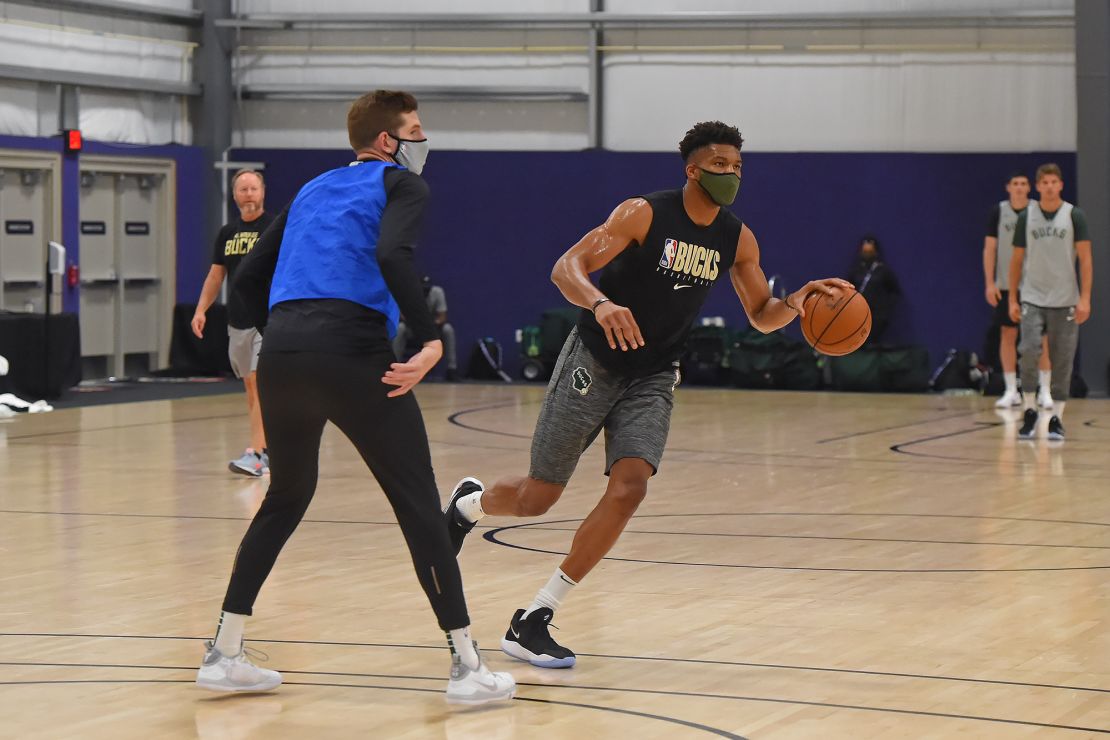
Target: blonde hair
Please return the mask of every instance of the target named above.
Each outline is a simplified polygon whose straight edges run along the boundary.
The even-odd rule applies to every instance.
[[[1046,163],[1039,166],[1036,172],[1036,181],[1038,181],[1045,176],[1054,175],[1062,180],[1062,172],[1060,167],[1054,163]]]

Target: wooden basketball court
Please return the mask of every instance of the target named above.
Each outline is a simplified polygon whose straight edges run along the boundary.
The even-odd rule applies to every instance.
[[[681,390],[667,456],[642,509],[617,547],[556,614],[556,638],[580,655],[574,670],[546,671],[513,661],[497,649],[509,618],[545,582],[603,486],[601,447],[587,452],[563,500],[539,520],[485,519],[460,556],[476,635],[494,669],[512,671],[520,686],[512,704],[469,711],[448,709],[443,697],[449,658],[385,500],[347,441],[332,427],[326,431],[317,496],[261,594],[246,636],[287,682],[271,695],[219,697],[192,686],[205,638],[211,638],[235,548],[267,484],[227,474],[225,466],[246,440],[245,401],[237,395],[66,410],[0,423],[0,736],[16,738],[612,738],[733,737],[766,738],[1074,738],[1110,734],[1110,401],[1070,401],[1065,445],[1016,442],[1017,412],[998,415],[984,398]],[[529,440],[543,388],[428,384],[419,388],[442,492],[465,474],[488,480],[527,470]]]

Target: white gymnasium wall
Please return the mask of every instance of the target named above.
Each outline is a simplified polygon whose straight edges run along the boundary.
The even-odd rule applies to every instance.
[[[1001,151],[1075,148],[1074,56],[1070,29],[851,30],[814,28],[810,29],[722,30],[610,30],[603,43],[617,49],[604,54],[603,145],[620,150],[670,150],[693,121],[715,117],[740,125],[753,151]],[[246,32],[237,77],[244,85],[343,85],[359,87],[460,86],[491,88],[550,87],[588,91],[587,35],[581,31],[459,29],[451,31],[356,31]],[[476,149],[578,149],[588,146],[588,106],[581,102],[472,102],[460,103],[426,102],[420,110],[437,147]],[[606,12],[741,11],[756,13],[914,12],[923,14],[1071,10],[1070,0],[744,0],[605,0]],[[245,100],[238,109],[236,144],[248,146],[321,146],[321,141],[344,142],[342,104],[336,102]],[[382,12],[474,13],[585,12],[589,1],[421,0]],[[293,0],[239,0],[239,7],[249,13],[303,13],[303,5]],[[326,0],[312,6],[322,13],[366,13],[366,4],[355,0]],[[449,54],[435,49],[447,47],[498,48],[498,52]]]
[[[189,83],[193,77],[193,48],[186,28],[144,21],[0,2],[0,66],[12,69],[14,78],[24,73],[33,76],[44,73],[64,77],[69,72],[120,77],[142,83]],[[189,143],[192,137],[180,96],[142,92],[113,92],[87,87],[78,89],[80,124],[86,138],[131,143]],[[47,136],[57,133],[57,84],[52,82],[30,82],[0,78],[0,133],[20,135]],[[192,9],[192,0],[145,0],[144,4],[161,8]]]
[[[891,12],[898,11],[942,14],[946,12],[1007,11],[1021,10],[1028,11],[1054,10],[1072,11],[1075,0],[681,0],[605,0],[605,10],[617,13],[649,13],[672,12],[677,10],[694,11],[767,13],[818,13]]]
[[[555,88],[585,92],[588,88],[589,62],[583,52],[529,53],[506,50],[527,47],[584,46],[586,39],[583,32],[457,29],[453,30],[406,30],[281,32],[245,31],[235,79],[246,86],[275,84],[352,86],[360,89],[455,86],[497,89]],[[584,102],[460,100],[425,100],[419,107],[434,147],[449,149],[507,150],[574,150],[588,147],[588,105]],[[347,147],[344,101],[243,100],[237,107],[235,143],[246,147]],[[384,13],[587,13],[590,0],[408,0],[404,3],[367,3],[363,0],[326,0],[312,4],[314,12],[364,14],[375,10]],[[236,0],[235,8],[242,14],[304,14],[306,5],[298,0]],[[458,55],[431,50],[448,46],[472,49]],[[352,50],[347,53],[317,50],[327,48]],[[481,53],[482,48],[496,47],[500,52]]]
[[[439,149],[509,150],[574,150],[586,147],[586,105],[546,102],[463,102],[429,101],[420,104],[421,119],[425,122],[431,145]],[[234,143],[238,146],[292,148],[345,148],[349,146],[346,128],[347,101],[319,101],[257,100],[243,102]]]
[[[1070,29],[1039,31],[1010,29],[874,30],[802,29],[782,30],[610,30],[603,43],[618,50],[604,54],[603,145],[622,150],[670,150],[691,122],[712,117],[737,122],[753,150],[980,151],[1075,148],[1075,82]],[[244,87],[406,87],[589,90],[586,32],[534,29],[526,30],[243,31],[233,63],[236,83]],[[0,65],[123,76],[150,81],[189,82],[193,74],[188,28],[0,2]],[[588,146],[588,105],[584,102],[427,100],[420,106],[436,147],[476,149],[578,149]],[[925,14],[1071,10],[1071,0],[605,0],[607,13],[718,11],[791,14],[911,11]],[[343,103],[337,100],[244,99],[231,106],[237,146],[327,147],[344,146]],[[81,124],[89,138],[138,143],[191,142],[183,101],[168,94],[80,90]],[[582,13],[590,0],[410,0],[403,4],[354,0],[316,0],[310,10],[320,13]],[[0,133],[49,136],[57,128],[55,85],[0,79]],[[301,0],[235,0],[236,13],[306,13]],[[192,8],[192,0],[145,0],[149,6]]]
[[[983,151],[1074,150],[1076,143],[1076,107],[1073,57],[1068,54],[904,54],[777,55],[754,58],[742,55],[706,55],[693,59],[670,56],[646,60],[635,55],[615,55],[606,61],[607,100],[604,124],[607,148],[623,150],[669,150],[695,120],[718,119],[735,124],[743,131],[748,150],[779,151]]]
[[[316,88],[335,86],[365,90],[380,88],[485,88],[493,91],[549,89],[587,91],[589,64],[584,53],[519,53],[513,50],[535,45],[550,48],[583,44],[582,33],[539,31],[328,31],[324,32],[252,32],[244,35],[234,78],[245,86],[289,85]],[[587,146],[587,104],[582,102],[460,100],[455,101],[430,100],[421,103],[421,111],[437,147],[457,149],[579,149]],[[321,137],[346,143],[344,104],[332,102],[270,100],[244,100],[239,107],[236,143],[245,146],[310,146]],[[442,53],[441,48],[467,46],[466,53]]]
[[[364,14],[373,12],[402,14],[423,13],[528,13],[585,12],[589,10],[589,0],[407,0],[400,2],[381,0],[323,0],[312,3],[309,8],[303,0],[233,0],[233,12],[244,14],[304,14],[310,12],[335,14],[339,13]],[[672,10],[680,4],[680,0],[673,0],[670,4]]]
[[[669,149],[694,120],[718,118],[740,126],[752,151],[1015,151],[1076,148],[1075,62],[1070,29],[977,29],[859,31],[815,28],[796,30],[726,31],[615,31],[606,38],[611,45],[708,44],[749,47],[732,53],[611,53],[605,59],[606,102],[604,124],[607,148],[626,150]],[[742,9],[754,13],[903,11],[942,16],[946,12],[1071,11],[1071,0],[747,0]],[[606,0],[606,9],[618,13],[669,12],[676,4],[667,0]],[[689,11],[736,11],[738,2],[698,0],[682,5]]]

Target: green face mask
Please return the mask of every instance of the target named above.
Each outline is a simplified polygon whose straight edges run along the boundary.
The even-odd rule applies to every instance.
[[[721,206],[727,206],[733,203],[737,195],[740,184],[740,177],[734,173],[714,173],[699,167],[701,174],[698,183],[714,202]]]

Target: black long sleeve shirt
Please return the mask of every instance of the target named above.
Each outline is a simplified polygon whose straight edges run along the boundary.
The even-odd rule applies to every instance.
[[[255,326],[264,330],[263,352],[314,351],[350,354],[378,351],[388,347],[389,339],[385,316],[377,311],[343,299],[311,299],[281,302],[268,312],[270,285],[276,267],[289,210],[287,205],[239,266],[232,288],[238,292]],[[387,201],[382,215],[376,254],[383,278],[415,336],[423,343],[438,338],[434,319],[427,307],[414,258],[414,250],[430,189],[422,178],[406,170],[391,168],[383,175]]]

